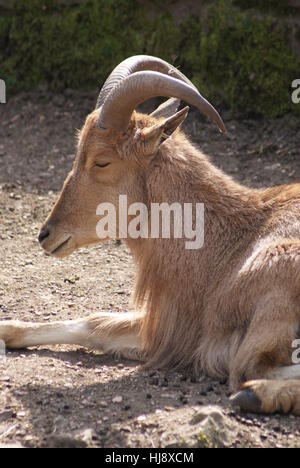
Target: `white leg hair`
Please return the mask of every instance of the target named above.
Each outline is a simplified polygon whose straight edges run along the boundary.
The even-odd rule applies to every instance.
[[[272,371],[268,374],[268,379],[273,380],[296,380],[300,379],[300,364],[294,364],[296,365],[284,366]]]
[[[142,314],[126,313],[100,313],[82,319],[49,323],[45,324],[41,323],[37,323],[13,321],[8,321],[0,322],[0,340],[4,341],[7,348],[23,348],[35,346],[61,344],[79,345],[91,349],[101,350],[106,353],[115,353],[127,358],[142,360],[141,344],[139,334],[142,318]]]

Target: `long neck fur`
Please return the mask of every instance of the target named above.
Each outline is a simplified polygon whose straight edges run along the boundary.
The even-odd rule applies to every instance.
[[[146,172],[147,197],[149,205],[153,202],[196,202],[205,204],[205,235],[203,248],[198,250],[185,250],[184,239],[150,239],[128,242],[135,257],[138,271],[135,293],[135,300],[138,307],[144,306],[146,310],[142,333],[145,349],[149,356],[151,365],[157,366],[188,367],[192,365],[193,352],[202,335],[202,316],[211,286],[221,280],[226,263],[256,235],[265,218],[264,210],[258,191],[244,187],[233,180],[210,163],[209,159],[194,147],[181,132],[163,144]]]

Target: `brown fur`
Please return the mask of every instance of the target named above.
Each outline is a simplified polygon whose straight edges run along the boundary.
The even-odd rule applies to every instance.
[[[88,118],[79,136],[78,152],[74,167],[54,208],[45,225],[51,229],[51,234],[43,243],[44,249],[51,253],[59,240],[70,233],[72,239],[53,255],[63,258],[77,248],[99,242],[95,228],[97,223],[96,208],[100,202],[111,202],[117,206],[119,194],[128,194],[128,203],[143,202],[150,208],[151,202],[196,202],[205,204],[205,246],[199,250],[185,250],[185,239],[130,239],[126,241],[137,263],[137,276],[134,299],[138,309],[143,309],[144,315],[139,316],[135,329],[142,339],[142,351],[150,366],[190,369],[198,376],[204,373],[217,378],[229,377],[231,389],[236,390],[247,380],[266,378],[275,369],[291,364],[292,342],[297,336],[300,318],[300,185],[283,186],[264,190],[256,190],[243,187],[211,164],[207,156],[194,147],[182,132],[177,131],[165,141],[150,129],[159,122],[154,118],[134,113],[127,134],[121,135],[112,130],[98,130],[97,125],[98,111],[94,111]],[[274,401],[272,380],[260,393],[259,384],[252,386],[258,397],[263,399],[266,411],[271,412],[278,403],[272,405],[264,400]],[[94,342],[97,335],[100,343],[104,333],[101,318],[89,320]],[[117,321],[112,330],[105,329],[108,337],[123,336],[124,324],[118,328]],[[286,381],[280,387],[280,392],[293,396],[296,386]],[[111,162],[106,169],[94,168],[96,162]]]
[[[278,412],[286,414],[287,413],[292,413],[300,417],[300,381],[298,380],[281,381],[261,380],[257,380],[255,381],[250,381],[243,385],[243,389],[250,389],[255,392],[256,395],[262,404],[259,412],[268,414]]]

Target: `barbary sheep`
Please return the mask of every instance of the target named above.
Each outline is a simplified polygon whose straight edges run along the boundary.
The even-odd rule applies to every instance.
[[[120,196],[126,195],[129,204],[142,203],[148,208],[154,203],[204,204],[204,242],[200,249],[187,249],[185,236],[124,238],[138,268],[134,296],[137,313],[100,313],[84,319],[46,324],[15,322],[0,322],[0,337],[9,349],[49,344],[75,344],[145,361],[147,366],[191,370],[196,376],[207,375],[217,379],[229,378],[234,404],[248,411],[267,413],[280,412],[300,414],[300,369],[293,358],[295,342],[299,338],[300,306],[300,184],[258,190],[242,186],[213,165],[205,155],[193,145],[179,128],[187,115],[188,107],[176,112],[181,99],[193,105],[217,124],[221,131],[225,132],[223,121],[218,113],[199,93],[192,83],[173,66],[155,57],[137,56],[123,61],[112,73],[101,90],[96,108],[88,117],[79,135],[77,154],[73,168],[51,213],[40,233],[39,240],[44,250],[54,257],[63,258],[81,247],[101,242],[96,227],[99,221],[98,206],[105,202],[114,205],[116,214],[116,239],[122,238],[118,213]],[[150,115],[138,113],[134,110],[144,101],[155,96],[172,97]]]

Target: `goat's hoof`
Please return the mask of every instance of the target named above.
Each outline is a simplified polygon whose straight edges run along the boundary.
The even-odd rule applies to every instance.
[[[234,407],[238,407],[241,411],[245,412],[256,413],[261,413],[262,409],[262,403],[261,401],[250,387],[246,389],[242,390],[235,394],[230,397],[231,403]]]

